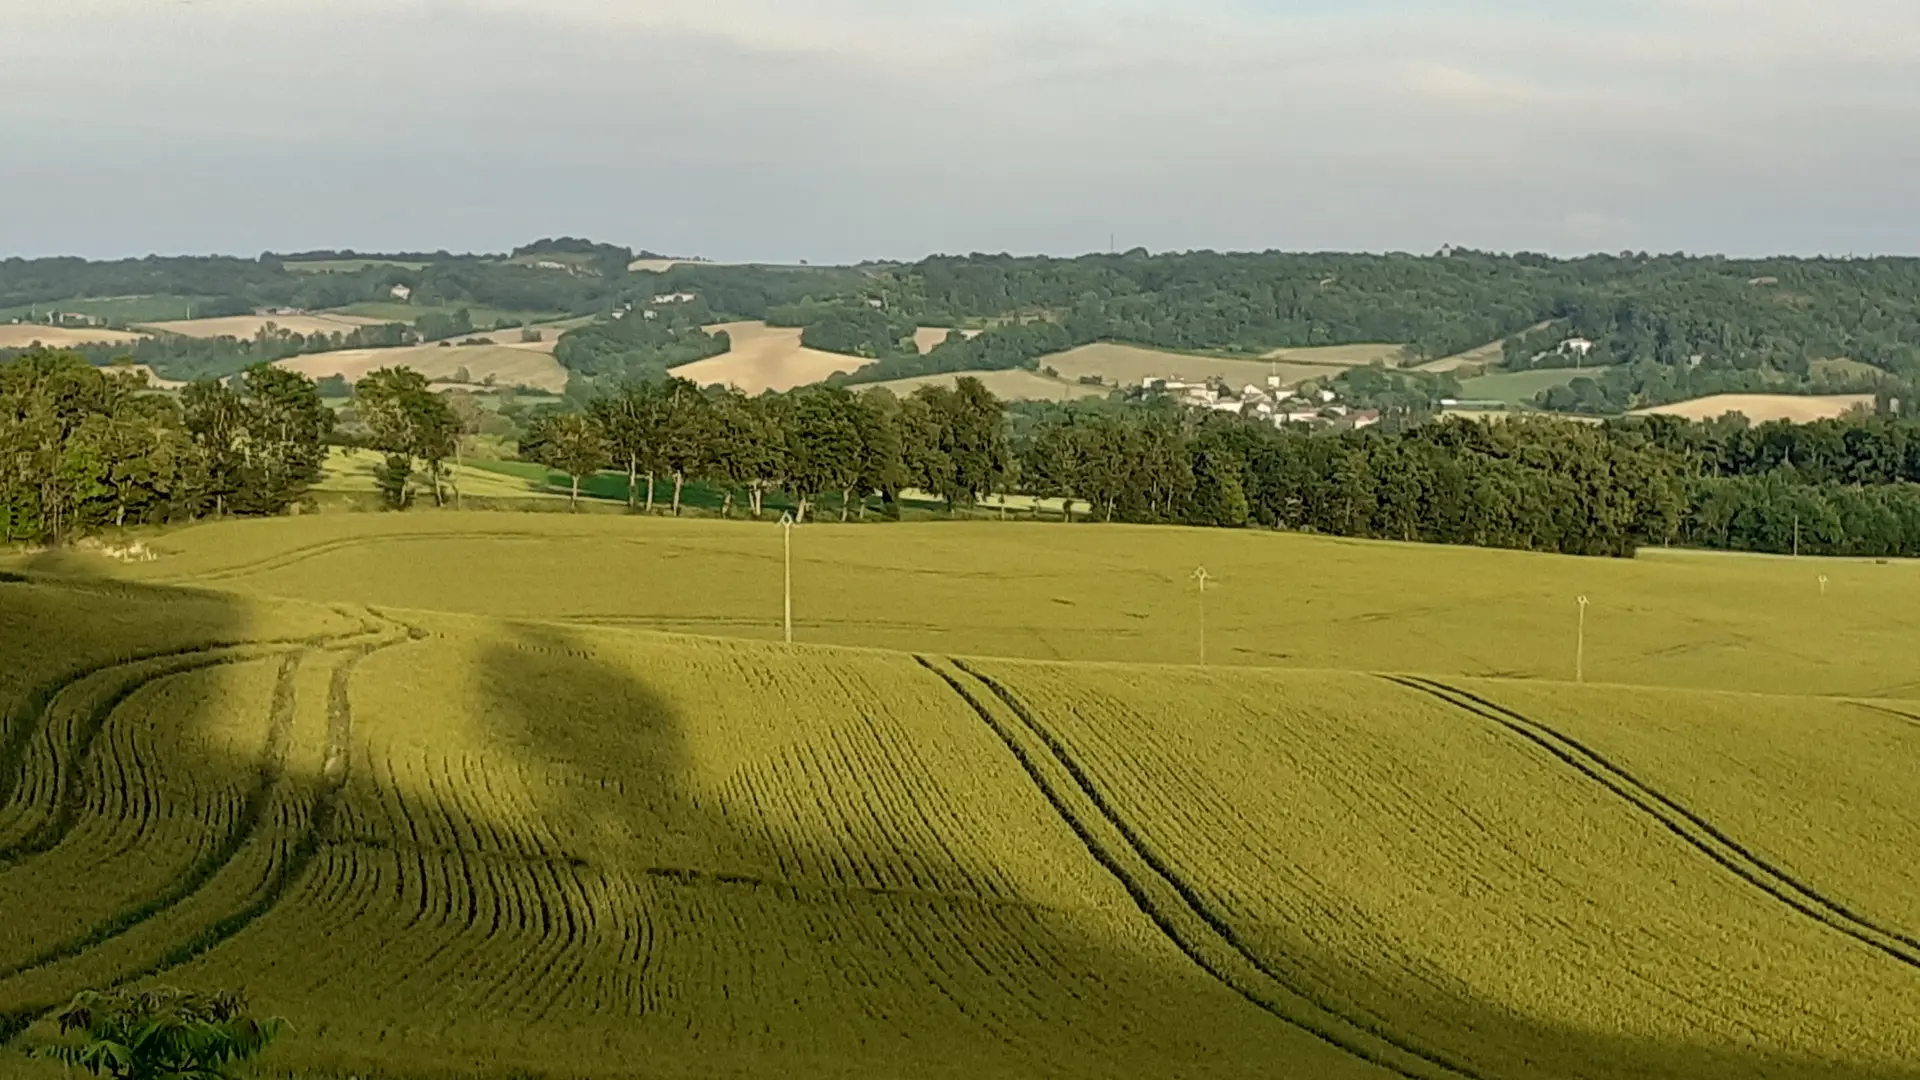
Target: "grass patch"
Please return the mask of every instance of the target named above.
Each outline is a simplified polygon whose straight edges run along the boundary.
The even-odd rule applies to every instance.
[[[1582,369],[1543,369],[1518,372],[1503,372],[1467,378],[1461,381],[1463,400],[1504,402],[1512,407],[1531,407],[1540,393],[1553,388],[1570,384],[1575,378],[1584,377],[1598,379],[1606,372],[1606,367],[1591,367]]]

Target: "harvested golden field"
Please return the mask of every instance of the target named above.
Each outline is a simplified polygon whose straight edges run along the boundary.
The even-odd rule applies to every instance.
[[[502,387],[520,386],[557,393],[565,390],[569,372],[553,358],[551,341],[528,344],[459,346],[422,345],[391,348],[342,350],[298,356],[278,361],[277,365],[316,379],[338,374],[352,382],[375,370],[390,367],[406,367],[420,372],[432,381],[449,383],[490,384]]]
[[[1634,415],[1670,415],[1696,420],[1714,419],[1729,413],[1742,413],[1756,424],[1777,420],[1803,423],[1840,417],[1850,410],[1861,407],[1871,409],[1875,403],[1872,395],[1801,396],[1764,394],[1723,394],[1639,410]]]
[[[739,640],[760,626],[707,622],[705,638],[552,622],[593,595],[628,609],[690,601],[723,616],[778,577],[777,529],[713,522],[418,513],[209,525],[162,538],[163,560],[118,571],[175,585],[92,579],[80,558],[28,560],[0,589],[0,853],[0,1009],[15,1047],[47,1038],[46,1010],[88,985],[246,986],[258,1008],[297,1025],[261,1064],[284,1076],[982,1078],[1159,1076],[1533,1080],[1912,1080],[1920,1050],[1920,909],[1906,855],[1920,840],[1908,765],[1920,745],[1920,704],[1461,678],[1444,655],[1364,641],[1373,618],[1251,628],[1232,594],[1370,573],[1425,551],[1384,545],[1280,544],[1266,574],[1223,574],[1223,638],[1349,651],[1350,671],[955,658],[1100,651],[1095,639],[1047,633],[1102,603],[1174,644],[1193,632],[1175,578],[1194,557],[1233,559],[1177,530],[1007,525],[803,529],[796,537],[799,610],[865,609],[865,630],[910,653]],[[1732,574],[1718,615],[1754,649],[1767,645],[1768,578],[1785,559],[1624,563],[1656,598],[1663,569]],[[1490,631],[1515,615],[1496,583],[1520,578],[1557,593],[1561,561],[1483,552],[1481,620]],[[1437,630],[1432,593],[1459,563],[1426,563],[1426,595],[1382,581],[1398,622]],[[414,600],[545,610],[544,622],[388,606]],[[1833,661],[1871,648],[1817,624],[1801,640]],[[1156,608],[1127,584],[1165,561],[1169,594]],[[1911,636],[1892,629],[1882,664],[1900,667]],[[927,646],[947,623],[966,635],[963,650]],[[847,634],[814,613],[802,640]]]
[[[837,372],[854,372],[871,362],[860,358],[805,348],[800,344],[802,329],[770,327],[761,322],[740,322],[706,327],[710,332],[725,331],[732,341],[729,353],[673,369],[672,374],[700,385],[731,385],[752,396],[770,390],[783,392],[801,386],[823,381]]]
[[[1456,371],[1466,376],[1483,372],[1501,361],[1504,354],[1504,341],[1496,341],[1465,352],[1429,361],[1415,366],[1414,370],[1434,373]]]
[[[142,329],[199,338],[209,338],[226,336],[244,339],[252,338],[269,324],[283,330],[304,335],[350,333],[358,327],[381,324],[384,320],[352,315],[329,313],[316,314],[235,316],[143,324]]]
[[[1062,378],[1051,378],[1035,372],[1015,369],[919,376],[876,383],[871,385],[885,388],[897,395],[905,396],[922,386],[931,385],[951,386],[960,377],[976,378],[999,399],[1010,401],[1066,401],[1105,396],[1112,391],[1111,387],[1081,384]]]
[[[799,640],[813,643],[1046,659],[1181,664],[1198,660],[1198,607],[1190,574],[1202,564],[1214,575],[1205,613],[1211,663],[1254,667],[1325,668],[1561,680],[1574,677],[1576,597],[1589,596],[1585,675],[1598,682],[1811,694],[1920,697],[1911,651],[1920,601],[1920,564],[1646,551],[1636,560],[1607,560],[1244,531],[980,521],[857,526],[809,525],[795,532],[795,615]],[[760,638],[781,634],[781,532],[772,522],[422,512],[207,523],[152,538],[158,561],[99,570],[139,581],[213,584],[255,595]]]
[[[1188,355],[1102,342],[1043,357],[1038,362],[1041,367],[1054,369],[1068,383],[1085,376],[1095,376],[1120,385],[1138,385],[1146,378],[1157,378],[1198,381],[1219,376],[1236,387],[1247,384],[1265,386],[1268,377],[1278,375],[1286,386],[1336,374],[1338,369],[1359,365],[1347,363],[1332,365],[1315,358],[1303,363],[1291,360],[1236,359]],[[1320,350],[1293,350],[1302,354],[1318,354]]]
[[[148,335],[132,332],[90,327],[59,327],[27,323],[0,323],[0,349],[17,349],[39,345],[54,349],[70,348],[90,344],[127,344],[141,340]]]
[[[1338,368],[1362,367],[1378,363],[1390,367],[1396,366],[1402,354],[1403,346],[1398,344],[1373,343],[1365,344],[1276,349],[1264,355],[1265,359],[1297,364]]]
[[[950,328],[921,327],[916,330],[915,337],[916,348],[924,355],[946,341],[953,332]],[[961,331],[964,336],[969,339],[979,336],[982,331],[969,329]]]

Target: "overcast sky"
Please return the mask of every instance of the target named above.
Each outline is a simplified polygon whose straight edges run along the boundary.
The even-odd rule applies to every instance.
[[[574,233],[664,252],[730,259],[841,261],[974,251],[1075,253],[1120,248],[1433,250],[1446,242],[1495,250],[1920,253],[1920,3],[1915,0],[206,0],[0,0],[0,255],[233,252],[314,248],[499,250],[538,236]]]

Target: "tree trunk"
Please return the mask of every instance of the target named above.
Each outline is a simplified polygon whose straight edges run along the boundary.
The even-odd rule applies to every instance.
[[[1063,510],[1065,523],[1072,524],[1074,520],[1073,515],[1073,498],[1069,496],[1063,500]]]
[[[462,463],[462,453],[460,443],[461,436],[456,435],[454,439],[454,448],[456,463],[455,469],[451,475],[451,486],[453,491],[454,503],[456,511],[462,510],[462,499],[459,484],[458,476]]]
[[[796,524],[804,523],[811,504],[810,500],[803,495],[798,502],[795,520]]]
[[[847,523],[849,516],[851,493],[851,489],[843,489],[842,494],[842,506],[840,514],[840,523]]]
[[[581,478],[577,473],[571,477],[572,483],[570,497],[570,512],[577,513]]]
[[[674,488],[672,510],[673,516],[677,517],[681,514],[682,499],[685,477],[683,472],[676,472],[674,478]]]
[[[763,507],[764,489],[760,481],[756,480],[750,488],[749,494],[752,517],[757,520],[761,518],[763,513]]]
[[[735,495],[732,489],[728,487],[725,491],[723,498],[723,519],[730,519],[731,515],[731,510],[735,499]]]
[[[654,512],[655,502],[655,489],[656,475],[652,470],[646,473],[647,482],[646,513],[650,515]]]
[[[629,460],[627,496],[627,504],[630,511],[638,508],[638,477],[639,473],[637,456],[630,455]]]

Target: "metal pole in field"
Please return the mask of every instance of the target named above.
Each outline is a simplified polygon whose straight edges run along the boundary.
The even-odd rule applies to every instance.
[[[1576,655],[1576,683],[1584,683],[1584,630],[1586,613],[1589,602],[1588,597],[1583,595],[1578,597],[1579,610]]]
[[[783,514],[780,523],[783,530],[784,550],[784,611],[783,622],[785,643],[789,645],[793,643],[792,599],[791,535],[795,522],[791,512]]]
[[[1199,605],[1200,623],[1200,666],[1207,666],[1205,603],[1205,594],[1207,585],[1211,578],[1207,570],[1203,566],[1196,569],[1192,576],[1198,583],[1200,601]]]

